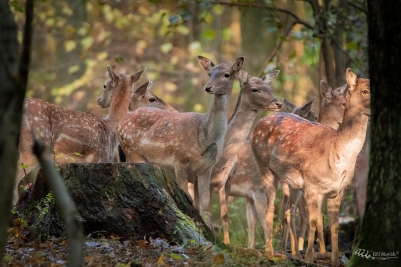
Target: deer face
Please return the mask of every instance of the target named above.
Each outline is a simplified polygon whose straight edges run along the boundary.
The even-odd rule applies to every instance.
[[[304,105],[300,107],[298,107],[292,102],[286,99],[283,99],[284,105],[288,112],[293,113],[297,115],[310,121],[317,121],[318,115],[316,111],[312,108],[314,100],[314,99],[311,100]]]
[[[152,86],[152,81],[148,81],[141,85],[132,93],[129,108],[130,111],[133,111],[141,107],[152,107],[164,110],[167,110],[176,112],[176,110],[167,104],[161,99],[149,91]]]
[[[279,73],[279,71],[275,71],[270,73],[263,79],[256,77],[248,77],[247,72],[242,68],[239,73],[239,77],[241,88],[243,91],[243,96],[245,103],[248,103],[252,110],[265,110],[278,111],[282,106],[282,102],[278,100],[272,92],[271,85],[275,80]]]
[[[244,62],[244,57],[238,57],[232,65],[223,63],[216,65],[208,59],[202,56],[198,55],[197,58],[199,62],[204,69],[209,72],[209,80],[204,87],[204,89],[207,93],[212,94],[222,95],[231,93],[232,87],[235,79]]]
[[[347,84],[333,90],[330,85],[326,82],[322,80],[320,84],[320,91],[322,95],[323,99],[321,105],[320,113],[321,123],[331,127],[337,129],[342,122],[343,121],[345,105],[346,101],[345,93],[348,86]]]
[[[112,70],[109,66],[107,69],[106,75],[108,76],[108,80],[104,83],[103,88],[103,92],[102,94],[97,101],[97,103],[100,107],[105,108],[106,108],[110,107],[111,103],[112,96],[113,94],[116,90],[117,85],[120,80],[120,76],[119,78]]]
[[[371,96],[370,93],[370,79],[358,78],[352,70],[349,67],[346,72],[346,78],[349,88],[350,96],[346,96],[350,98],[349,105],[353,107],[357,107],[360,112],[365,115],[370,116],[371,112],[370,101]]]

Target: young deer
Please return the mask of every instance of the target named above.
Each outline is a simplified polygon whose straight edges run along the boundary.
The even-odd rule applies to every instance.
[[[37,164],[36,159],[32,152],[33,138],[43,139],[48,147],[51,147],[56,155],[55,158],[57,164],[72,162],[106,162],[111,161],[114,151],[118,143],[116,132],[117,125],[126,116],[130,100],[130,93],[133,86],[139,79],[144,71],[144,69],[132,75],[116,75],[108,65],[107,70],[108,79],[104,85],[105,89],[100,99],[104,99],[107,94],[110,99],[110,107],[109,114],[104,119],[100,119],[92,114],[68,109],[34,98],[29,98],[25,100],[19,148],[20,154],[19,164],[29,166],[25,171],[22,167],[18,172],[15,185],[13,202],[16,203],[18,199],[18,189],[17,185],[23,176],[35,168]]]
[[[247,198],[246,211],[247,209],[248,233],[248,248],[254,248],[255,244],[255,238],[256,216],[258,216],[266,235],[267,230],[266,226],[265,209],[266,205],[264,199],[266,200],[265,192],[258,167],[251,148],[250,141],[248,140],[243,143],[238,151],[235,164],[230,173],[224,189],[227,196],[243,197]],[[283,98],[283,102],[286,108],[298,115],[303,116],[307,116],[312,119],[317,118],[317,113],[312,108],[313,100],[310,101],[303,106],[298,108],[291,102]],[[221,216],[224,235],[224,240],[229,239],[228,222],[228,216]],[[222,199],[223,203],[219,203],[223,206],[227,206],[227,199]]]
[[[175,109],[166,103],[160,98],[151,92],[150,93],[151,86],[152,88],[153,82],[151,81],[147,81],[139,86],[131,95],[128,111],[133,111],[139,108],[144,107],[152,107],[164,110],[175,111]],[[105,88],[103,94],[99,98],[97,102],[100,107],[105,108],[110,108],[112,96],[114,91],[109,88]]]
[[[278,100],[272,92],[271,86],[279,74],[278,70],[268,73],[263,79],[256,77],[249,77],[246,71],[242,69],[239,74],[239,78],[241,89],[236,108],[230,120],[225,137],[222,153],[218,160],[213,166],[211,173],[211,181],[210,188],[211,192],[218,193],[221,206],[221,217],[224,218],[228,217],[228,212],[226,203],[225,184],[228,178],[230,172],[236,161],[236,156],[239,149],[248,136],[253,122],[257,114],[258,110],[266,110],[277,111],[282,107],[282,103]],[[223,220],[224,238],[224,243],[229,244],[229,240],[227,220]]]
[[[224,64],[214,65],[208,58],[197,56],[198,61],[205,70],[209,72],[210,78],[204,89],[207,93],[214,95],[212,104],[208,113],[204,114],[190,113],[180,113],[148,108],[141,108],[129,114],[118,127],[118,135],[122,149],[126,155],[128,162],[150,162],[175,172],[178,184],[188,195],[188,181],[195,184],[195,203],[199,203],[197,208],[201,211],[202,215],[206,215],[210,206],[210,193],[209,189],[210,183],[209,171],[223,145],[224,137],[227,127],[227,114],[228,102],[235,79],[244,62],[244,57],[237,58],[233,64]],[[199,189],[202,194],[198,195]]]
[[[266,214],[268,231],[266,238],[269,242],[266,251],[268,257],[272,258],[274,254],[272,243],[272,230],[274,211],[274,202],[278,181],[288,184],[291,188],[303,190],[304,197],[309,213],[309,232],[308,245],[306,253],[306,261],[312,262],[314,253],[313,242],[318,219],[321,211],[321,204],[323,196],[328,196],[328,215],[331,225],[332,247],[331,262],[333,266],[339,266],[338,246],[339,210],[344,188],[348,185],[353,177],[356,160],[364,141],[370,113],[370,83],[368,79],[358,78],[351,69],[347,69],[346,79],[350,89],[347,93],[343,121],[337,131],[327,126],[308,121],[292,114],[279,113],[261,119],[251,134],[251,145],[264,182],[267,200],[267,210]],[[319,145],[315,144],[318,139]]]
[[[305,236],[307,227],[308,213],[304,200],[301,198],[302,192],[298,190],[289,188],[287,184],[282,184],[286,212],[285,213],[287,223],[284,227],[283,234],[282,251],[286,250],[287,246],[288,228],[291,224],[293,234],[296,234],[295,220],[294,216],[291,216],[291,207],[298,208],[300,211],[301,219],[300,232],[297,240],[295,236],[291,236],[293,253],[297,253],[296,248],[303,250]],[[342,122],[344,114],[345,98],[345,91],[347,87],[347,84],[334,90],[331,87],[328,83],[322,80],[320,84],[320,91],[323,97],[319,114],[316,120],[321,124],[326,125],[336,130]],[[321,215],[318,219],[317,230],[321,253],[325,253],[325,247],[323,233],[323,219]],[[303,112],[296,114],[309,120],[314,121],[309,118],[308,113]],[[289,110],[290,113],[293,110]]]

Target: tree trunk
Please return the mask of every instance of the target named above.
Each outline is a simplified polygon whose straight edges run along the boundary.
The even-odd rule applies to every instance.
[[[401,266],[401,244],[399,240],[401,229],[401,162],[399,157],[401,153],[401,122],[399,118],[401,111],[401,87],[399,81],[401,73],[399,66],[401,55],[401,50],[399,46],[401,42],[401,35],[399,31],[399,15],[401,11],[401,1],[388,1],[384,4],[381,0],[368,0],[368,36],[369,70],[371,86],[372,102],[371,129],[371,152],[369,176],[367,192],[367,200],[365,213],[357,241],[356,248],[358,249],[347,266]],[[384,261],[371,258],[374,252],[390,253],[387,257],[395,257]]]
[[[106,236],[113,234],[135,241],[150,237],[159,237],[182,244],[186,243],[201,242],[214,240],[210,229],[206,227],[198,212],[193,206],[191,200],[178,186],[172,173],[149,164],[110,163],[98,164],[84,163],[86,164],[68,164],[60,166],[60,171],[70,195],[77,207],[83,223],[86,234],[99,232]],[[17,205],[17,210],[20,216],[24,218],[35,227],[35,231],[42,237],[57,236],[65,235],[64,223],[56,209],[51,205],[48,213],[43,214],[43,209],[49,206],[44,199],[50,191],[40,170],[36,182],[30,193],[26,192],[21,197]]]
[[[33,0],[27,0],[25,8],[26,18],[20,61],[18,65],[18,53],[17,26],[14,20],[14,17],[9,7],[9,1],[0,1],[0,82],[1,80],[0,92],[0,169],[2,173],[0,179],[0,259],[3,257],[7,234],[7,229],[10,216],[13,190],[18,157],[18,150],[21,121],[23,111],[22,109],[28,77],[28,71],[30,60],[31,32],[31,24],[33,16]]]

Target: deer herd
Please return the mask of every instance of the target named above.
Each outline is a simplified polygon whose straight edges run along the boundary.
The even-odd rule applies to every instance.
[[[319,115],[312,108],[313,100],[299,108],[286,99],[279,101],[272,92],[272,85],[279,74],[278,70],[269,73],[263,78],[251,76],[243,69],[244,57],[239,57],[231,64],[222,63],[216,65],[204,56],[197,56],[198,61],[210,78],[204,88],[205,92],[214,96],[208,113],[178,112],[149,90],[153,83],[149,81],[133,89],[145,69],[131,75],[117,75],[109,66],[103,92],[97,102],[100,107],[109,109],[108,115],[101,119],[89,113],[74,111],[33,98],[25,99],[19,150],[20,154],[19,166],[14,193],[14,204],[18,199],[18,182],[38,164],[32,152],[33,139],[42,139],[56,154],[55,160],[57,164],[72,162],[111,162],[120,144],[128,162],[143,163],[153,163],[174,172],[179,187],[192,197],[195,206],[201,213],[207,224],[211,227],[211,193],[219,194],[225,244],[229,243],[227,198],[231,196],[246,198],[246,216],[248,223],[248,246],[254,249],[256,218],[260,220],[264,231],[267,257],[274,258],[273,237],[274,202],[279,182],[283,189],[287,225],[282,244],[284,251],[287,247],[287,236],[290,232],[292,257],[301,257],[298,250],[302,250],[307,227],[309,232],[305,261],[313,262],[315,229],[317,230],[321,253],[326,251],[323,240],[323,221],[321,211],[323,196],[327,197],[327,207],[332,239],[331,263],[334,267],[340,265],[338,247],[339,211],[344,189],[351,183],[358,155],[362,148],[370,113],[370,85],[368,79],[358,78],[350,68],[345,72],[347,84],[334,90],[325,82],[321,80],[320,87],[322,98]],[[227,112],[234,81],[238,78],[241,89],[235,110],[228,120]],[[279,111],[284,105],[289,113],[276,112],[261,119],[250,134],[251,128],[258,110]],[[298,233],[293,214],[297,207],[302,217]]]

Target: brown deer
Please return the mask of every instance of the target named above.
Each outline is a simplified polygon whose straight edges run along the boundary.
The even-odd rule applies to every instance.
[[[286,212],[285,213],[287,223],[284,227],[283,234],[282,251],[286,250],[287,246],[288,226],[291,225],[294,236],[291,236],[292,244],[292,252],[297,254],[296,248],[303,251],[304,239],[306,233],[308,217],[308,212],[303,198],[299,198],[302,196],[302,191],[289,188],[287,184],[283,184],[283,191],[285,207]],[[320,91],[322,95],[322,101],[320,111],[317,120],[320,124],[326,125],[336,130],[342,122],[344,114],[345,98],[345,91],[347,88],[347,84],[334,90],[331,87],[328,83],[322,80],[320,84]],[[318,219],[317,230],[321,253],[325,253],[325,247],[323,234],[323,219],[321,215]],[[295,208],[298,207],[301,217],[300,232],[297,240],[295,236],[296,231],[295,222],[295,217],[291,215],[291,207],[294,207],[293,215],[295,212]],[[304,112],[299,112],[297,115],[312,121],[308,116],[308,113]]]
[[[210,78],[203,90],[214,96],[209,112],[205,114],[189,113],[179,113],[149,108],[141,108],[128,115],[118,127],[118,135],[122,149],[126,155],[128,162],[150,162],[175,172],[178,184],[188,195],[188,181],[195,184],[195,203],[200,203],[198,207],[204,217],[210,206],[210,181],[209,170],[214,163],[216,158],[223,147],[224,137],[227,127],[227,114],[228,102],[232,89],[234,81],[244,62],[244,57],[237,58],[233,64],[222,64],[214,65],[208,58],[197,56],[198,61],[205,70],[209,72]],[[197,192],[202,192],[201,198]]]
[[[264,182],[267,200],[267,206],[266,213],[268,232],[266,239],[269,243],[266,248],[267,257],[272,258],[274,254],[272,243],[272,230],[274,211],[274,202],[278,181],[288,184],[290,188],[303,190],[304,199],[309,212],[309,230],[308,245],[305,258],[307,262],[312,262],[314,253],[313,242],[318,219],[321,212],[321,203],[323,196],[328,196],[328,215],[331,226],[332,247],[331,262],[333,266],[339,266],[338,247],[339,211],[344,189],[350,182],[353,177],[357,157],[363,145],[370,113],[370,83],[368,79],[358,78],[351,69],[347,69],[346,78],[349,88],[347,93],[343,121],[337,131],[324,125],[308,121],[292,114],[278,113],[264,118],[259,121],[251,135],[251,145]]]
[[[113,71],[109,65],[107,71],[108,80],[104,84],[104,91],[100,99],[105,99],[104,95],[109,95],[110,101],[110,107],[109,114],[103,119],[98,118],[92,114],[68,109],[34,98],[26,98],[24,105],[24,113],[22,123],[19,148],[20,154],[19,164],[24,166],[18,170],[14,192],[14,204],[18,199],[18,189],[17,185],[23,176],[35,168],[37,164],[36,159],[32,151],[33,139],[35,138],[44,140],[47,146],[51,147],[55,154],[55,161],[59,164],[71,162],[107,162],[111,161],[114,151],[118,143],[117,137],[115,132],[119,123],[127,114],[130,98],[131,89],[141,76],[145,69],[138,72],[132,75],[116,75]]]
[[[250,141],[248,140],[243,143],[238,152],[236,162],[230,173],[224,189],[226,192],[226,196],[234,196],[247,198],[246,211],[247,209],[248,233],[248,248],[254,248],[255,244],[256,215],[258,215],[266,236],[267,227],[266,227],[265,209],[266,205],[265,202],[266,198],[262,179],[258,167],[251,148]],[[301,107],[297,107],[291,102],[283,98],[283,102],[287,110],[301,116],[306,116],[314,120],[317,118],[317,113],[312,109],[313,99]],[[229,241],[228,222],[228,216],[221,216],[225,241]],[[227,206],[227,199],[222,199],[221,206]]]
[[[210,188],[211,192],[218,193],[219,195],[221,207],[221,217],[228,217],[228,212],[226,203],[225,184],[231,170],[236,161],[236,156],[239,149],[248,136],[255,118],[258,110],[266,110],[277,111],[282,107],[282,103],[278,100],[272,92],[271,86],[280,72],[277,70],[267,74],[263,79],[256,77],[249,77],[246,71],[242,69],[239,74],[239,78],[241,89],[236,108],[230,120],[225,137],[222,153],[218,160],[213,166],[211,173],[211,181]],[[224,231],[224,242],[229,245],[229,240],[228,231]],[[223,229],[228,228],[223,222]],[[225,223],[227,220],[223,220]]]

